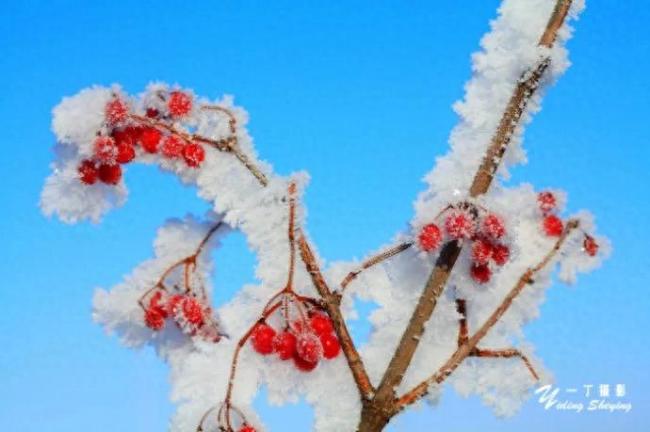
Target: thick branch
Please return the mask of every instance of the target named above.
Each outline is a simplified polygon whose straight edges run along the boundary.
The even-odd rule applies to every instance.
[[[378,388],[376,398],[378,404],[393,405],[394,389],[400,384],[416,350],[425,326],[432,314],[460,253],[462,245],[453,240],[444,246],[425,286],[422,294]],[[549,57],[545,57],[530,71],[522,76],[513,93],[470,188],[470,197],[476,197],[487,192],[515,130],[518,125],[530,99],[538,87],[539,81],[549,63]],[[571,0],[559,0],[539,42],[539,46],[551,47],[571,5]]]
[[[311,249],[302,232],[298,237],[297,241],[301,257],[316,289],[320,295],[323,301],[323,305],[331,318],[333,326],[337,335],[360,394],[364,400],[368,400],[373,396],[374,390],[366,371],[362,360],[349,333],[340,309],[340,302],[341,298],[339,294],[332,293],[325,280],[322,274]]]
[[[567,238],[579,225],[578,220],[570,220],[561,236],[557,241],[551,251],[535,266],[527,270],[520,278],[501,303],[487,319],[478,331],[456,350],[451,356],[439,369],[435,374],[412,389],[397,400],[396,409],[400,410],[418,400],[426,394],[430,385],[442,383],[462,362],[466,358],[474,353],[478,344],[504,315],[517,297],[527,285],[534,283],[534,277],[537,273],[548,265],[559,251]]]

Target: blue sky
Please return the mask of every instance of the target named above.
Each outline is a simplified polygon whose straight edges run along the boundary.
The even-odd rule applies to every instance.
[[[3,134],[0,167],[5,184],[0,234],[5,240],[0,268],[3,284],[0,290],[0,429],[25,431],[164,431],[173,408],[168,401],[167,371],[150,350],[129,351],[108,337],[90,320],[90,302],[93,286],[110,286],[149,255],[155,231],[166,218],[205,211],[208,207],[175,179],[149,167],[131,167],[126,177],[132,195],[125,207],[111,213],[101,225],[68,226],[41,216],[36,204],[52,155],[53,136],[49,130],[51,109],[63,97],[91,84],[121,83],[129,92],[138,92],[151,80],[177,82],[211,98],[230,92],[251,114],[250,128],[260,153],[282,174],[305,168],[314,178],[307,192],[310,231],[324,256],[330,259],[356,258],[386,241],[410,219],[412,200],[421,188],[420,178],[446,149],[447,135],[457,120],[449,105],[459,97],[470,74],[469,57],[494,16],[498,1],[236,2],[91,2],[57,0],[45,2],[7,2],[0,17],[0,75],[3,85],[0,107]],[[526,330],[561,387],[580,387],[584,384],[625,383],[633,410],[628,414],[546,412],[533,400],[513,419],[498,420],[475,398],[464,400],[447,391],[438,409],[412,412],[395,421],[394,431],[549,430],[642,431],[650,426],[647,360],[650,355],[648,276],[649,205],[648,86],[650,8],[645,1],[591,1],[577,26],[577,36],[569,44],[574,65],[548,95],[525,140],[531,163],[515,170],[513,182],[529,181],[540,187],[563,187],[569,192],[569,209],[591,208],[602,231],[612,239],[616,251],[602,269],[581,279],[576,287],[552,286],[540,319]],[[223,293],[231,292],[252,277],[252,258],[235,236],[216,255],[221,272],[215,277]],[[304,403],[282,409],[267,407],[260,398],[259,411],[272,430],[309,430],[312,415]],[[368,329],[354,323],[356,335],[362,336]]]

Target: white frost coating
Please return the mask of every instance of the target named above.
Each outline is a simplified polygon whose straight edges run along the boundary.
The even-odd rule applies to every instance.
[[[237,136],[240,149],[270,180],[264,189],[233,155],[209,149],[200,169],[191,169],[181,163],[138,152],[138,162],[155,163],[179,176],[188,184],[197,184],[199,196],[214,204],[214,212],[202,222],[190,217],[169,222],[157,234],[154,258],[143,263],[111,290],[96,290],[93,317],[130,346],[152,345],[171,368],[172,398],[179,406],[170,426],[173,431],[193,431],[204,412],[224,399],[231,360],[237,341],[256,320],[269,297],[285,285],[289,255],[287,236],[287,187],[290,179],[299,183],[299,196],[308,182],[308,174],[300,173],[287,178],[274,175],[270,166],[259,160],[245,128],[247,113],[234,105],[228,96],[216,103],[233,111],[237,119]],[[491,31],[481,40],[483,50],[473,56],[474,77],[467,83],[465,99],[454,106],[461,119],[450,135],[451,149],[426,177],[427,189],[417,198],[412,224],[414,234],[448,204],[463,200],[518,77],[543,54],[536,45],[555,2],[551,0],[504,0]],[[229,337],[216,344],[189,338],[171,325],[156,334],[146,327],[137,301],[170,264],[191,254],[216,219],[216,214],[232,228],[244,233],[259,262],[255,273],[259,283],[246,285],[215,313]],[[536,191],[529,185],[505,188],[496,180],[490,192],[476,202],[505,218],[512,258],[486,285],[479,286],[467,276],[470,263],[467,249],[461,255],[398,392],[404,392],[435,372],[455,349],[459,318],[454,301],[457,296],[467,299],[469,332],[474,332],[495,309],[527,268],[536,265],[556,242],[542,234]],[[45,183],[41,203],[44,212],[71,223],[84,219],[99,220],[105,212],[124,201],[127,193],[123,181],[116,187],[101,185],[84,186],[78,181],[76,169],[80,161],[92,154],[92,140],[103,125],[103,107],[117,89],[94,87],[64,100],[54,111],[53,129],[60,144],[52,174]],[[360,412],[359,397],[343,356],[322,363],[308,375],[275,358],[260,357],[246,345],[241,353],[233,400],[256,427],[263,427],[250,406],[261,384],[267,386],[270,402],[277,405],[303,397],[315,407],[315,431],[354,431]],[[357,318],[352,297],[374,302],[378,307],[369,318],[373,328],[369,342],[360,348],[371,379],[377,385],[403,332],[436,258],[412,248],[363,273],[350,284],[342,305],[346,319]],[[462,395],[478,394],[499,415],[513,415],[535,383],[520,359],[470,358],[451,375],[448,382]],[[522,325],[537,317],[554,265],[540,272],[481,343],[480,348],[493,349],[516,347],[526,353],[544,381],[551,379],[524,339]],[[587,257],[582,250],[582,233],[574,232],[555,261],[560,263],[560,279],[573,283],[578,272],[592,271],[609,252],[607,240],[596,236],[601,248],[597,258]],[[216,140],[229,135],[227,118],[218,113],[196,109],[208,100],[195,100],[195,107],[183,125],[192,127],[194,132]],[[552,60],[545,83],[557,78],[569,65],[563,44],[570,35],[569,26],[564,26],[550,55]],[[138,114],[158,102],[154,93],[170,89],[165,83],[154,83],[140,97],[129,101]],[[506,165],[525,161],[519,127],[506,154],[501,174],[507,175]],[[333,288],[359,262],[341,262],[330,265],[324,274]],[[298,264],[294,284],[301,295],[317,296],[303,265]],[[209,252],[200,255],[199,274],[214,296],[220,296],[218,287],[212,292],[208,282],[212,267]],[[589,214],[579,213],[583,229],[591,234],[595,228]],[[540,96],[534,97],[524,116],[526,123],[539,108]],[[425,400],[435,405],[444,387],[437,385]],[[399,233],[391,244],[412,239],[413,233]],[[228,232],[224,227],[210,241],[209,248],[216,247],[219,238]],[[575,18],[584,5],[576,1],[569,15]],[[304,225],[305,210],[298,207],[298,226]],[[565,196],[558,191],[560,209],[564,206]]]

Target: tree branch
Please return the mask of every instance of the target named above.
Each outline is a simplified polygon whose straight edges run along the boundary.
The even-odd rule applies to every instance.
[[[356,269],[350,272],[343,280],[340,285],[342,291],[344,291],[349,283],[353,281],[357,276],[365,270],[410,248],[414,243],[406,242],[393,247],[386,250],[377,255],[372,257],[365,261]]]
[[[436,373],[399,398],[396,402],[396,410],[400,410],[416,401],[427,394],[430,385],[442,383],[462,362],[465,358],[476,353],[476,348],[478,344],[504,315],[517,297],[527,285],[535,283],[533,277],[541,270],[547,266],[559,251],[570,233],[579,226],[579,220],[569,220],[564,231],[551,250],[536,266],[527,270],[520,278],[498,307],[494,311],[474,335],[461,345],[439,369]],[[535,372],[531,370],[535,377]]]
[[[419,343],[425,327],[435,308],[461,251],[462,243],[454,240],[444,245],[393,356],[382,378],[373,401],[365,406],[361,416],[360,431],[363,423],[373,417],[381,416],[384,423],[374,420],[377,425],[383,427],[397,411],[400,405],[395,403],[395,388],[401,383]],[[544,56],[528,73],[524,73],[517,84],[502,116],[498,126],[470,188],[470,196],[474,198],[487,192],[492,182],[515,130],[518,125],[531,97],[538,87],[540,79],[550,63],[550,56]],[[538,43],[544,47],[551,48],[557,36],[557,32],[564,22],[572,2],[571,0],[557,0],[554,10]]]

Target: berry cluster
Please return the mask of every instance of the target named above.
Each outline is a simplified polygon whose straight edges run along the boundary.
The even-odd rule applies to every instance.
[[[159,331],[163,329],[168,319],[172,319],[179,328],[185,333],[191,336],[199,336],[204,339],[209,341],[218,342],[222,336],[219,332],[216,324],[212,318],[211,308],[205,304],[192,294],[175,294],[169,295],[165,290],[157,289],[150,293],[148,299],[145,303],[144,312],[144,321],[147,327],[155,331]]]
[[[564,231],[564,224],[561,218],[556,215],[557,210],[557,200],[554,194],[549,191],[543,191],[538,194],[537,200],[539,208],[543,215],[542,228],[546,235],[552,237],[560,237]],[[584,233],[583,250],[586,254],[592,257],[596,256],[599,249],[599,245],[591,235]]]
[[[470,203],[463,202],[456,205],[450,205],[437,216],[435,221],[423,227],[419,232],[417,242],[420,248],[426,252],[434,251],[440,246],[445,235],[451,240],[459,240],[464,239],[472,241],[471,253],[472,263],[470,270],[470,276],[477,282],[482,284],[488,282],[492,275],[491,264],[502,266],[507,262],[510,256],[510,248],[501,241],[507,233],[503,220],[497,215]],[[436,222],[444,216],[442,224],[445,233]]]
[[[292,322],[285,322],[284,328],[278,332],[263,319],[255,326],[251,334],[251,343],[254,350],[261,355],[276,354],[281,361],[292,360],[295,367],[300,371],[307,372],[314,370],[317,366],[321,358],[330,359],[337,357],[341,349],[338,339],[334,333],[334,329],[330,318],[321,311],[310,310],[306,317]]]
[[[122,177],[122,165],[127,164],[136,158],[136,149],[140,147],[143,153],[153,154],[158,153],[168,159],[183,159],[188,167],[199,168],[205,157],[205,151],[202,145],[192,140],[190,136],[174,131],[173,122],[185,118],[192,110],[193,102],[189,94],[179,91],[173,91],[168,94],[158,93],[159,98],[167,103],[162,107],[147,107],[145,117],[132,113],[126,101],[116,95],[106,104],[104,113],[107,133],[100,130],[93,144],[93,158],[82,160],[78,167],[79,179],[84,184],[91,185],[99,181],[106,184],[117,185]]]

